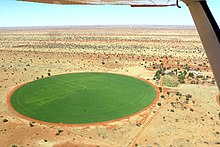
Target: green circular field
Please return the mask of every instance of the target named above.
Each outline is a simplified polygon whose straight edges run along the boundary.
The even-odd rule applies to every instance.
[[[16,90],[12,95],[10,99],[10,102],[13,108],[20,113],[31,118],[47,122],[70,124],[80,124],[102,122],[120,118],[126,116],[136,113],[146,107],[153,102],[156,97],[156,91],[152,86],[144,81],[132,77],[115,74],[99,73],[75,73],[73,74],[66,74],[45,78],[28,83]]]

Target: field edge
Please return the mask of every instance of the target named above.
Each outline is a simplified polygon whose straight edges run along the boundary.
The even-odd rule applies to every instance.
[[[23,83],[16,86],[12,88],[6,96],[6,98],[7,104],[10,110],[17,116],[24,119],[32,122],[36,122],[40,124],[52,125],[61,126],[87,126],[102,125],[106,125],[110,123],[114,123],[123,120],[128,119],[132,117],[140,114],[144,111],[152,107],[155,107],[157,103],[159,100],[159,91],[158,87],[151,82],[143,78],[139,77],[122,74],[114,73],[107,73],[110,74],[115,74],[125,76],[127,76],[141,80],[147,83],[153,87],[156,93],[156,96],[153,102],[146,107],[139,111],[130,115],[126,116],[120,118],[107,121],[91,123],[75,124],[69,124],[61,123],[49,122],[43,121],[26,116],[15,110],[13,106],[12,106],[10,101],[11,97],[16,90],[25,85],[33,81]],[[68,74],[75,74],[73,73],[65,73]],[[58,75],[54,75],[52,76],[56,76]],[[80,72],[75,72],[78,73]],[[86,72],[81,72],[84,73]],[[98,72],[101,73],[103,72]],[[63,74],[58,74],[61,75]]]

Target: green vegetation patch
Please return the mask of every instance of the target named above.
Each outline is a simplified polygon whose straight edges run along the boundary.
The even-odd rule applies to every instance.
[[[178,82],[177,77],[173,76],[166,75],[163,77],[162,86],[173,87],[177,87],[178,86]]]
[[[43,121],[49,122],[69,124],[81,124],[99,122],[108,121],[130,115],[143,109],[153,102],[156,97],[156,90],[149,84],[136,78],[116,74],[98,73],[75,73],[73,74],[65,74],[42,79],[31,82],[21,87],[14,92],[10,100],[12,107],[20,113],[31,118]]]

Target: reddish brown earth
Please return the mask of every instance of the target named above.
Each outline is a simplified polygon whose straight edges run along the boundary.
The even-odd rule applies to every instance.
[[[0,30],[0,107],[0,147],[10,146],[14,145],[21,146],[41,147],[50,146],[104,146],[108,147],[113,146],[219,146],[219,129],[220,125],[219,116],[220,112],[218,99],[217,98],[219,93],[208,61],[195,28],[169,28],[143,27],[138,27],[100,27],[95,28],[89,27],[68,28],[26,29],[5,29]],[[8,97],[15,87],[27,82],[46,77],[50,75],[79,72],[91,72],[89,71],[115,73],[129,75],[149,81],[158,87],[161,87],[161,92],[158,93],[158,99],[149,107],[138,113],[129,117],[114,121],[99,124],[83,125],[59,125],[39,122],[19,115],[9,107],[7,103]],[[173,81],[169,81],[178,83],[175,87],[170,87],[164,83],[167,79],[169,72],[173,72]],[[188,69],[184,79],[185,85],[178,82],[178,75]],[[155,73],[165,67],[165,75],[161,75],[159,80],[155,79]],[[194,77],[190,77],[188,73],[196,71],[201,73],[203,77],[198,77],[194,73]],[[189,94],[191,98],[187,98]]]

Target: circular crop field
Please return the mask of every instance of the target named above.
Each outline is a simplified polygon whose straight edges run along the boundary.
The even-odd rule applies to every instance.
[[[153,102],[156,97],[156,90],[148,83],[142,80],[128,76],[118,75],[119,74],[96,73],[75,73],[73,74],[66,74],[49,77],[34,81],[24,85],[16,90],[10,97],[10,104],[16,111],[25,116],[38,120],[48,122],[68,124],[83,124],[101,122],[112,120],[131,115],[145,108]]]

